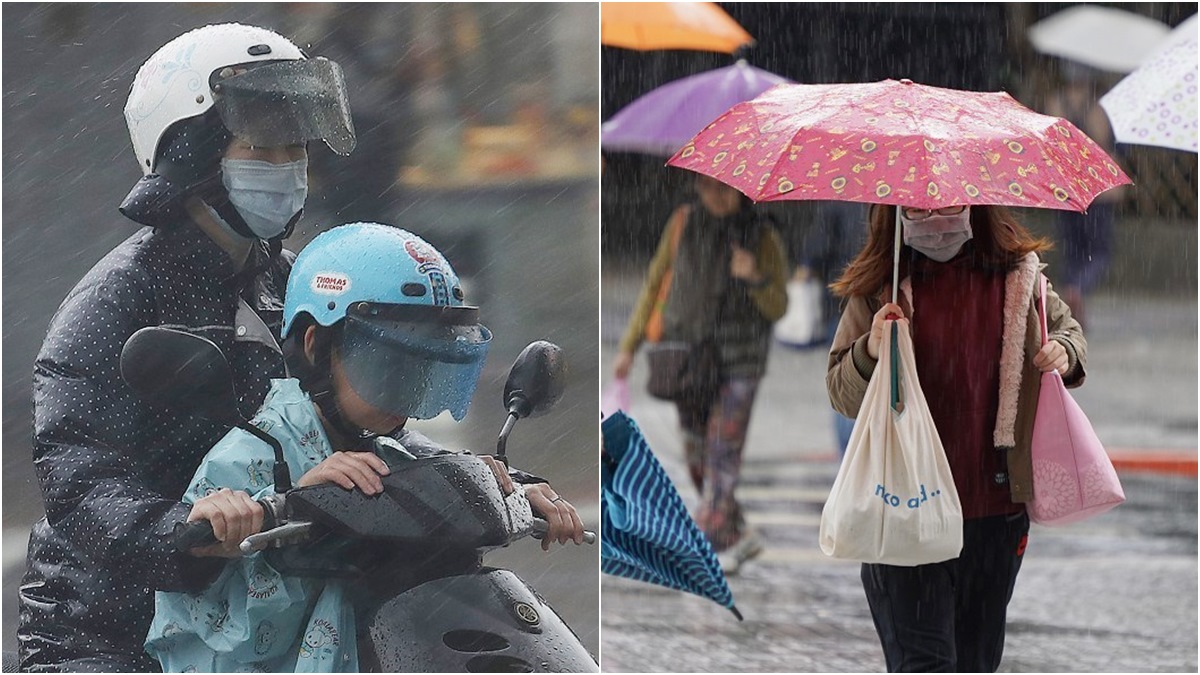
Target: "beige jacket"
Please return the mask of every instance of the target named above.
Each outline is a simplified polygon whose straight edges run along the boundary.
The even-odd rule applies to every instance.
[[[1030,253],[1007,277],[1005,290],[1004,331],[1000,359],[1000,400],[994,433],[995,447],[1007,450],[1012,500],[1019,503],[1031,501],[1033,492],[1030,448],[1042,373],[1033,365],[1033,357],[1041,349],[1038,272],[1043,268],[1036,254]],[[876,298],[852,297],[847,301],[829,355],[826,383],[832,405],[840,413],[852,418],[857,416],[876,363],[868,354],[866,346],[873,316],[892,295],[889,286]],[[1069,360],[1068,370],[1063,379],[1067,387],[1077,387],[1084,382],[1087,344],[1079,324],[1072,316],[1070,309],[1048,284],[1046,301],[1048,337],[1064,344]],[[914,317],[910,279],[902,280],[898,302],[907,317]]]

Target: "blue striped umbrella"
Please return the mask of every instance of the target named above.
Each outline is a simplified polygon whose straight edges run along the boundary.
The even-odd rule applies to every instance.
[[[742,621],[742,616],[734,604],[731,592],[711,544],[692,520],[680,496],[634,421],[621,410],[604,419],[602,423],[604,458],[602,465],[601,570],[606,573],[684,591],[708,598],[728,608]]]

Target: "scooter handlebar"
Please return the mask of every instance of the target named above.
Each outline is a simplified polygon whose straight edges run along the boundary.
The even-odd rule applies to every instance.
[[[214,534],[211,522],[203,520],[183,523],[177,523],[174,529],[175,547],[182,552],[186,552],[191,549],[219,543]]]

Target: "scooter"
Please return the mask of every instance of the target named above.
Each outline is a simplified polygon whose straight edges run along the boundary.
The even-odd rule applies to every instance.
[[[131,335],[121,353],[122,376],[140,397],[247,431],[273,446],[276,493],[260,499],[265,511],[263,530],[241,542],[242,552],[265,551],[268,562],[282,574],[351,579],[359,627],[358,644],[361,670],[379,672],[598,672],[599,666],[567,624],[534,590],[511,571],[483,566],[485,553],[546,532],[546,522],[535,516],[521,486],[504,496],[492,470],[478,456],[425,450],[415,454],[391,437],[376,438],[377,452],[391,464],[382,493],[372,496],[332,484],[293,488],[280,443],[239,415],[230,367],[220,349],[206,338],[163,327],[149,327]],[[520,354],[510,371],[503,398],[509,414],[497,443],[497,458],[504,462],[508,437],[518,419],[545,414],[562,394],[566,367],[559,348],[548,342],[533,342]],[[181,551],[215,542],[208,521],[177,524],[175,544]],[[594,544],[595,533],[587,532],[584,540]]]

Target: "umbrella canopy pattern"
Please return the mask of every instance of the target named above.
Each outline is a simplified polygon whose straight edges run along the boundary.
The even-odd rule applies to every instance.
[[[602,420],[602,428],[605,459],[602,466],[601,570],[606,573],[684,591],[710,599],[730,609],[741,619],[715,553],[707,539],[691,519],[681,498],[632,418],[619,411]]]
[[[733,19],[713,2],[601,2],[601,44],[641,51],[677,49],[734,53],[739,47],[753,42],[753,38]]]
[[[1059,12],[1033,25],[1028,34],[1030,41],[1039,52],[1068,59],[1072,61],[1103,70],[1120,73],[1130,73],[1159,48],[1170,31],[1170,27],[1161,22],[1129,11],[1093,5],[1078,5]]]
[[[1118,142],[1162,147],[1197,152],[1197,47],[1196,16],[1194,15],[1173,31],[1165,47],[1101,98],[1100,103],[1108,115]]]
[[[635,100],[602,125],[601,146],[607,150],[638,152],[667,156],[671,155],[716,117],[736,104],[754,98],[773,86],[791,82],[785,78],[749,65],[740,59],[736,64],[676,80],[653,90]]]
[[[755,99],[733,107],[698,134],[669,160],[667,164],[709,175],[736,188],[756,201],[819,199],[889,204],[934,209],[959,204],[990,204],[1083,211],[1100,192],[1132,181],[1097,144],[1068,121],[1033,112],[1004,92],[970,92],[919,85],[907,80],[870,83],[777,86]]]

